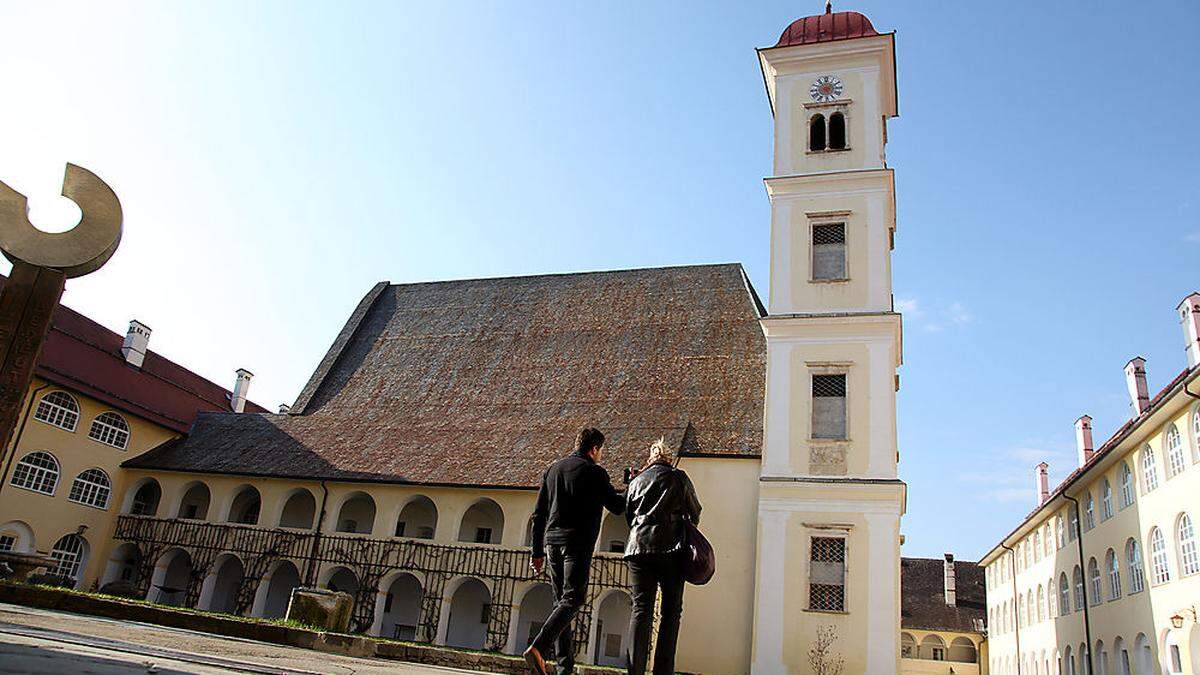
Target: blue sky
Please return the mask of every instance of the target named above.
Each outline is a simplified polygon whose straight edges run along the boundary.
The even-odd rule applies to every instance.
[[[768,206],[761,180],[770,170],[771,120],[753,48],[772,45],[789,20],[822,10],[822,2],[506,3],[146,3],[97,6],[0,0],[0,65],[9,95],[0,114],[0,178],[30,196],[36,221],[48,228],[71,223],[71,206],[56,196],[65,160],[91,167],[115,187],[126,209],[126,238],[107,268],[69,284],[65,302],[120,332],[134,316],[152,327],[151,347],[228,386],[238,366],[255,371],[251,397],[269,406],[292,400],[360,297],[374,283],[740,260],[766,298]],[[835,7],[865,12],[880,30],[897,30],[900,117],[889,125],[888,163],[896,169],[899,228],[894,262],[896,298],[907,314],[899,425],[902,476],[911,485],[904,554],[980,556],[1034,503],[1032,466],[1045,458],[1058,478],[1074,463],[1073,420],[1092,414],[1100,441],[1129,415],[1121,367],[1135,354],[1145,356],[1155,391],[1184,367],[1183,340],[1173,308],[1200,283],[1200,48],[1200,6],[1193,2],[958,3],[865,1]]]

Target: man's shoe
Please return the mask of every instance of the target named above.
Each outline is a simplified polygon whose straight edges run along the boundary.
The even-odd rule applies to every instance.
[[[534,646],[530,646],[523,652],[523,656],[533,675],[548,675],[544,659],[538,650]]]

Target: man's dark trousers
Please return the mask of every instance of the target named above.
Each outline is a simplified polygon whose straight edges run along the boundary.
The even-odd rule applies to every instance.
[[[590,548],[572,547],[551,544],[546,546],[548,567],[556,598],[556,603],[542,628],[531,645],[543,654],[547,654],[552,643],[560,675],[572,672],[574,664],[571,623],[585,599],[588,584],[592,552]]]
[[[656,596],[660,586],[662,591],[661,618],[655,650],[653,675],[670,675],[674,673],[674,663],[682,610],[682,600],[684,589],[683,564],[683,550],[672,553],[639,555],[627,559],[632,577],[632,610],[629,633],[632,643],[628,656],[628,674],[641,675],[645,672],[650,642]]]

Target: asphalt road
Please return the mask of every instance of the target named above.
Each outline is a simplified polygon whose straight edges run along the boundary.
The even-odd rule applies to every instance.
[[[139,673],[293,673],[368,674],[465,673],[470,672],[380,659],[356,658],[148,624],[36,609],[0,603],[0,672],[57,675],[68,673],[122,674]]]

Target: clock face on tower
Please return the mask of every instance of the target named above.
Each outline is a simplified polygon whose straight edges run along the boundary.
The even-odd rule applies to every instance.
[[[840,79],[834,76],[824,75],[817,78],[810,87],[810,95],[813,101],[820,103],[826,103],[831,102],[840,97],[843,92],[843,85]]]

